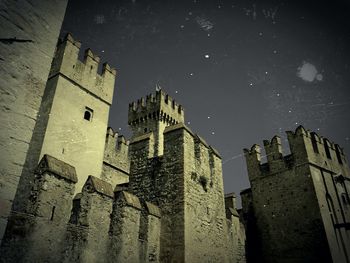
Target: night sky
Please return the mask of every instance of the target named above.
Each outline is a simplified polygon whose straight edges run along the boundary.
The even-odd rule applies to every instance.
[[[128,103],[155,91],[157,84],[185,108],[186,124],[222,154],[225,186],[225,192],[239,192],[249,186],[242,148],[250,148],[255,143],[262,145],[262,139],[270,139],[278,133],[286,144],[285,130],[294,130],[299,124],[343,146],[346,154],[350,155],[350,126],[348,122],[350,114],[350,5],[348,1],[207,1],[197,0],[179,1],[157,0],[101,1],[70,0],[68,6],[61,34],[72,33],[74,38],[82,42],[82,50],[89,47],[104,60],[118,70],[114,100],[110,113],[109,126],[130,138],[127,122]],[[285,153],[290,152],[285,145]]]

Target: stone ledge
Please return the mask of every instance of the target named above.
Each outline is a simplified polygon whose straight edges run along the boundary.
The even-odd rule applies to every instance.
[[[45,154],[42,158],[36,170],[36,173],[42,174],[45,172],[52,173],[57,176],[72,182],[75,183],[78,181],[75,168],[72,166],[54,157],[47,154]]]
[[[161,218],[161,211],[159,207],[153,204],[146,201],[145,204],[146,204],[146,208],[149,214],[150,214],[159,218]]]
[[[89,175],[89,176],[83,188],[83,189],[87,189],[89,191],[94,191],[98,193],[109,197],[114,198],[113,188],[112,188],[111,184],[91,175]],[[88,189],[87,188],[88,186],[92,186]]]
[[[151,137],[153,133],[151,132],[146,134],[145,134],[134,138],[130,140],[130,143],[128,144],[131,144],[139,142],[145,140],[149,140]]]
[[[175,131],[179,129],[185,129],[187,131],[194,137],[195,135],[189,127],[188,127],[183,123],[179,123],[174,125],[168,126],[166,127],[163,133],[165,134],[170,132]]]
[[[123,198],[126,203],[127,206],[133,207],[139,210],[141,210],[141,204],[138,197],[128,192],[124,191],[119,191],[118,194],[120,194],[120,197]]]

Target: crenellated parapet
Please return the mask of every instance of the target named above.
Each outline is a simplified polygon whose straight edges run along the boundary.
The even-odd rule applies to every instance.
[[[247,165],[248,173],[249,178],[251,179],[255,178],[260,175],[261,157],[261,148],[258,144],[254,144],[250,149],[244,148],[246,149],[243,149]]]
[[[345,175],[350,175],[347,159],[342,148],[325,137],[321,136],[314,132],[307,130],[300,125],[295,131],[287,131],[287,134],[291,152],[295,159],[296,163],[309,162],[328,170],[338,171]]]
[[[78,60],[81,44],[79,41],[73,39],[72,35],[68,33],[65,38],[59,41],[56,50],[56,54],[54,58],[49,76],[49,79],[59,74],[71,80],[88,92],[99,98],[109,104],[111,104],[113,95],[116,74],[116,70],[112,68],[105,62],[102,66],[102,74],[98,73],[98,69],[100,65],[100,58],[91,51],[91,49],[86,49],[84,53],[84,57],[83,61]]]
[[[127,173],[129,173],[130,165],[129,156],[128,158],[129,148],[129,141],[125,139],[126,138],[122,135],[117,134],[119,133],[113,131],[112,127],[108,127],[106,136],[106,140],[104,156],[104,162],[106,162],[120,169],[121,169]]]
[[[104,154],[103,164],[101,178],[106,181],[113,185],[114,188],[118,184],[127,183],[129,180],[130,169],[129,148],[129,141],[127,141],[123,135],[119,135],[118,133],[113,131],[112,127],[108,127],[107,129],[105,145]]]
[[[129,104],[128,122],[131,127],[138,126],[151,121],[159,121],[164,123],[168,126],[178,123],[184,122],[184,111],[183,107],[163,91],[159,90],[155,94],[151,94],[145,97],[147,98],[142,98]]]
[[[259,176],[277,173],[287,169],[291,169],[299,165],[309,163],[323,167],[328,170],[333,170],[341,172],[344,174],[349,174],[347,163],[345,155],[342,148],[338,145],[333,143],[326,138],[320,136],[315,133],[305,129],[301,125],[294,131],[286,131],[287,135],[291,154],[287,155],[283,155],[281,139],[279,136],[275,136],[270,140],[264,140],[264,146],[267,162],[265,163],[261,163],[261,153],[260,146],[255,144],[250,150],[244,148],[244,152],[247,164],[248,172],[250,179],[253,180]]]
[[[156,205],[146,202],[146,206],[142,206],[143,200],[117,186],[113,191],[112,185],[105,181],[93,176],[89,176],[83,188],[82,193],[77,195],[73,201],[73,209],[66,239],[65,256],[66,261],[82,259],[84,263],[90,260],[97,262],[110,262],[114,261],[119,262],[139,262],[140,258],[145,258],[153,257],[155,262],[158,262],[160,245],[160,224],[161,213],[159,209]],[[145,233],[145,241],[140,243],[140,233]],[[146,219],[140,218],[142,213]]]

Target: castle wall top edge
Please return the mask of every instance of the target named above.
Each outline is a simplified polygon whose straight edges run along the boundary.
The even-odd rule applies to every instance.
[[[55,174],[58,176],[70,181],[74,183],[78,183],[78,180],[76,172],[75,167],[52,156],[47,154],[45,154],[39,163],[38,167],[36,171],[37,173],[50,172]]]

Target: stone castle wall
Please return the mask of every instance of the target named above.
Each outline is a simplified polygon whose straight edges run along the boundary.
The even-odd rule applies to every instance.
[[[154,146],[156,138],[153,133],[148,133],[135,138],[130,143],[131,168],[130,173],[129,188],[131,192],[141,198],[158,204],[162,212],[161,241],[161,262],[167,262],[177,261],[182,262],[232,262],[234,257],[230,252],[234,245],[230,242],[229,233],[237,236],[237,222],[226,220],[222,177],[221,158],[215,150],[207,145],[205,141],[196,135],[181,123],[165,128],[164,135],[164,148],[162,156],[154,156]]]
[[[267,163],[261,164],[260,146],[255,145],[249,150],[245,150],[248,172],[251,185],[251,192],[246,191],[242,192],[243,211],[246,224],[255,230],[255,239],[261,240],[248,244],[253,238],[247,227],[248,245],[247,251],[249,256],[251,250],[249,246],[258,247],[259,252],[265,262],[315,261],[322,258],[327,262],[346,262],[346,254],[349,247],[348,234],[346,227],[349,221],[347,204],[340,202],[340,193],[345,193],[349,186],[335,183],[341,174],[346,182],[350,181],[345,157],[340,147],[331,143],[327,140],[307,131],[300,126],[295,132],[287,132],[291,151],[291,155],[283,156],[280,138],[275,136],[271,141],[264,141]],[[326,199],[329,198],[335,203],[333,211],[329,210],[330,202]],[[338,218],[338,225],[331,221],[333,216]]]
[[[107,130],[105,145],[104,157],[101,178],[106,181],[110,183],[114,187],[118,184],[123,184],[129,181],[130,168],[129,149],[129,143],[121,134],[119,137],[117,132],[116,134],[110,126]]]
[[[130,193],[123,191],[118,188],[114,191],[110,184],[96,177],[89,176],[81,192],[73,198],[77,177],[74,167],[46,154],[40,163],[30,197],[31,203],[31,212],[26,214],[13,213],[10,218],[4,241],[0,249],[1,256],[0,262],[121,262],[159,262],[161,215],[159,208],[151,203],[143,201]],[[142,213],[144,220],[140,217]],[[140,233],[143,233],[142,239]]]
[[[109,114],[110,104],[112,100],[116,71],[112,69],[106,64],[104,64],[101,76],[97,71],[99,61],[98,57],[92,54],[91,50],[86,50],[83,63],[77,59],[80,49],[80,43],[74,40],[70,34],[67,34],[65,38],[59,42],[47,84],[47,89],[53,92],[47,97],[46,101],[52,101],[48,110],[48,119],[43,125],[45,128],[45,135],[41,147],[41,157],[45,154],[49,154],[75,166],[78,177],[78,182],[76,186],[76,192],[80,191],[89,174],[100,177],[102,172],[107,125]]]
[[[1,33],[0,52],[0,69],[1,73],[0,86],[1,98],[0,123],[0,168],[0,243],[6,227],[8,217],[21,175],[29,172],[33,172],[39,160],[28,159],[29,146],[33,139],[33,131],[37,120],[37,116],[44,91],[62,22],[67,4],[67,0],[41,1],[17,1],[5,0],[1,2],[0,29]]]

